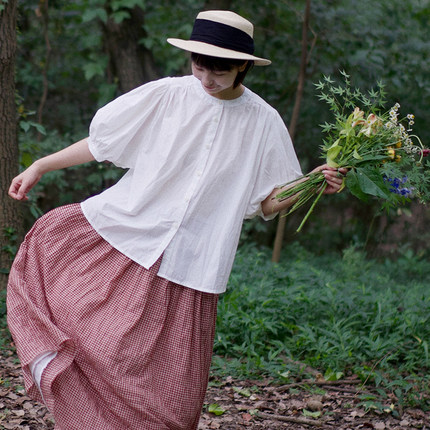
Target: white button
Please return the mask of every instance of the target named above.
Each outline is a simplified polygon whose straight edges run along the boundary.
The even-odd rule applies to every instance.
[[[208,144],[206,146],[207,151],[208,150],[212,147]]]

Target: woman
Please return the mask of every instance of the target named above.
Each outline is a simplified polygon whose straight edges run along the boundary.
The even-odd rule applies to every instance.
[[[12,267],[8,292],[8,322],[16,343],[28,393],[45,403],[55,417],[56,429],[69,430],[167,429],[188,430],[197,428],[208,379],[215,325],[217,298],[225,290],[238,242],[243,219],[258,215],[268,220],[291,204],[292,200],[279,202],[274,198],[283,184],[300,176],[300,168],[288,133],[277,112],[242,84],[251,65],[269,65],[270,61],[253,55],[253,26],[249,21],[230,11],[208,11],[198,14],[190,40],[168,39],[169,43],[192,53],[192,75],[151,82],[120,97],[97,112],[91,124],[89,137],[59,152],[40,159],[13,180],[9,193],[12,198],[25,201],[28,192],[46,172],[94,160],[108,160],[128,171],[115,186],[81,203],[55,209],[37,221],[23,243]],[[342,182],[334,169],[321,165],[316,170],[323,171],[329,185],[325,193],[338,192]]]

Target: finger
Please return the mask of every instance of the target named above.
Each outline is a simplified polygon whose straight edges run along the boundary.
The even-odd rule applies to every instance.
[[[12,198],[17,198],[18,191],[20,187],[21,183],[14,180],[13,180],[9,188],[8,193]]]
[[[27,194],[28,190],[26,186],[19,180],[16,181],[14,180],[11,185],[9,189],[9,195],[13,198],[17,200],[28,200]]]
[[[25,184],[22,184],[18,191],[17,195],[20,201],[21,200],[26,200],[28,199],[27,194],[31,187]]]
[[[343,179],[343,175],[338,175],[339,171],[338,173],[335,169],[334,171],[323,171],[324,176],[327,181],[327,182],[334,183],[338,183],[340,180],[340,183]]]
[[[326,178],[326,181],[329,187],[333,189],[335,193],[336,191],[342,187],[344,181],[344,177],[342,175],[340,178],[335,175],[335,176],[328,175],[324,178]]]

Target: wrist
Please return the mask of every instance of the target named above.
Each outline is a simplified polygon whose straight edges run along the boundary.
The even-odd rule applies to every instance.
[[[50,171],[51,170],[46,162],[45,157],[35,161],[31,166],[32,169],[40,176],[41,176]]]

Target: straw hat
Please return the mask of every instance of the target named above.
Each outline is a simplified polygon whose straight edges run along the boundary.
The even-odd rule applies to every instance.
[[[223,58],[234,59],[253,60],[255,65],[259,66],[263,66],[271,64],[270,60],[265,59],[254,56],[253,24],[239,15],[231,11],[213,10],[199,13],[196,18],[190,40],[186,40],[173,38],[168,38],[167,42],[174,46],[187,51],[210,56]]]

